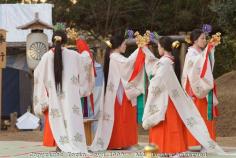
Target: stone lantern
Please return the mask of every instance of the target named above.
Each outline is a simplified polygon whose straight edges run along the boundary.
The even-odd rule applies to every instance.
[[[54,28],[50,25],[40,20],[39,17],[38,13],[35,13],[35,18],[33,21],[26,24],[22,26],[16,27],[19,29],[25,30],[27,29],[31,29],[31,33],[29,34],[28,34],[26,42],[26,49],[27,63],[30,69],[34,70],[35,69],[44,53],[46,53],[48,50],[48,39],[47,35],[42,31],[45,29],[52,29]]]

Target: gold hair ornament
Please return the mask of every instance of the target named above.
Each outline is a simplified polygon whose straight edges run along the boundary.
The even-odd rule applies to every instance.
[[[178,41],[174,41],[172,44],[172,49],[176,49],[180,46],[180,42]]]
[[[55,36],[54,38],[55,42],[61,42],[62,41],[62,37],[60,36]]]
[[[110,41],[109,40],[105,40],[107,41],[104,41],[106,45],[110,48],[112,48],[112,45]]]

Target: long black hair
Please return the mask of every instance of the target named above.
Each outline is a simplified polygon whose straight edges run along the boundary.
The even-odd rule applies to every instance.
[[[67,36],[65,32],[63,31],[55,31],[52,38],[52,41],[54,45],[54,72],[55,82],[56,90],[58,91],[62,91],[62,73],[63,69],[62,56],[62,45],[66,43],[67,41]]]
[[[202,33],[205,33],[200,29],[195,29],[190,33],[190,37],[191,45],[195,44],[194,43],[194,41],[195,41],[200,37]]]
[[[173,54],[174,60],[174,70],[177,77],[180,83],[181,83],[181,77],[180,73],[181,75],[180,64],[179,49],[180,48],[172,48],[172,43],[174,42],[170,37],[164,36],[165,37],[161,37],[158,42],[159,42],[159,43],[166,51],[171,52],[172,56]]]
[[[111,46],[109,47],[107,47],[104,58],[104,72],[105,84],[105,88],[107,85],[108,75],[109,71],[110,55],[111,51],[114,49],[115,49],[119,48],[124,41],[126,39],[123,36],[119,35],[116,35],[112,36],[110,40]],[[106,92],[106,87],[105,90]]]

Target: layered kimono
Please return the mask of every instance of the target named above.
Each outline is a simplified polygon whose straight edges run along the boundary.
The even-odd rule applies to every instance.
[[[185,93],[180,84],[175,74],[173,67],[173,61],[168,57],[164,56],[152,67],[152,76],[148,90],[148,95],[147,100],[144,111],[143,121],[143,125],[144,129],[150,129],[150,141],[158,145],[161,153],[173,153],[186,151],[187,149],[186,143],[184,137],[184,132],[183,123],[191,133],[202,145],[208,152],[221,153],[225,152],[219,147],[215,141],[211,139],[204,121],[190,97]]]
[[[151,115],[159,110],[162,111],[160,115],[159,122],[158,124],[151,128],[150,127],[149,136],[149,141],[150,143],[158,145],[160,154],[161,153],[178,153],[187,151],[187,147],[185,139],[184,130],[184,125],[176,109],[172,100],[168,94],[168,93],[165,92],[168,90],[163,87],[163,82],[165,82],[165,80],[157,79],[157,76],[162,75],[161,73],[166,73],[164,72],[160,72],[161,70],[157,67],[163,64],[169,64],[170,66],[174,64],[174,59],[172,56],[168,56],[166,55],[161,58],[158,64],[155,64],[151,76],[154,76],[153,80],[151,77],[151,82],[148,93],[148,99],[146,104],[150,106],[145,107],[145,114],[143,118],[144,122],[143,126],[144,124],[145,126],[147,121],[146,119],[148,114],[150,114]],[[162,102],[158,102],[159,106],[155,106],[153,102],[154,99],[158,99],[160,96],[159,101],[163,101]],[[157,82],[156,83],[161,86],[153,86],[153,82]],[[163,94],[158,94],[162,91],[163,89]],[[162,106],[159,105],[160,104],[162,104]],[[160,109],[158,108],[161,107]]]
[[[143,49],[138,49],[127,58],[118,53],[114,52],[110,55],[110,63],[108,79],[105,96],[103,109],[100,114],[97,131],[93,142],[91,146],[91,151],[96,151],[117,148],[122,148],[131,146],[137,144],[138,140],[137,125],[137,111],[136,107],[137,101],[137,96],[144,93],[144,87],[142,84],[131,86],[129,83],[135,84],[137,79],[144,84],[144,67],[145,57],[143,51],[149,51],[147,48]]]
[[[189,47],[185,60],[182,78],[182,86],[186,91],[188,95],[192,98],[195,104],[206,124],[211,137],[214,141],[216,138],[215,122],[214,119],[218,114],[217,106],[218,102],[216,95],[216,89],[213,76],[214,58],[214,50],[215,52],[214,45],[208,44],[206,48],[202,51],[196,49],[192,47]],[[198,141],[191,135],[189,131],[186,131],[186,135],[188,143],[188,146],[195,146],[200,145]]]
[[[57,145],[61,150],[65,152],[80,153],[87,153],[87,148],[85,135],[84,130],[82,109],[81,104],[81,97],[88,96],[90,95],[94,85],[94,72],[91,59],[88,53],[79,54],[76,52],[62,47],[63,72],[62,70],[62,91],[57,91],[55,86],[54,71],[54,52],[51,50],[44,54],[39,64],[36,68],[34,72],[34,110],[36,114],[41,115],[44,108],[48,107],[49,118],[49,122],[52,132],[52,133]]]

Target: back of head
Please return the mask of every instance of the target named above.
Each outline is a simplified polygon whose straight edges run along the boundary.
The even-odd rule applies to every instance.
[[[52,40],[54,48],[54,69],[55,85],[57,90],[62,91],[62,72],[63,68],[62,57],[62,45],[67,43],[67,36],[65,32],[66,31],[59,30],[57,31],[55,31],[53,35]]]
[[[105,84],[105,88],[107,84],[108,75],[109,71],[109,67],[110,57],[111,50],[119,48],[121,46],[125,39],[124,36],[117,34],[119,35],[116,35],[112,36],[110,40],[111,46],[107,47],[106,52],[104,58],[104,72]]]
[[[174,49],[172,45],[174,42],[171,38],[167,36],[164,36],[160,38],[159,41],[158,41],[161,46],[162,47],[167,51],[171,53],[174,58],[174,70],[179,81],[180,82],[181,82],[180,79],[181,81],[180,70],[180,66],[179,51],[178,46],[176,49],[174,46]]]
[[[171,52],[172,52],[172,39],[171,38],[167,36],[165,36],[161,37],[158,41],[159,43],[166,51]]]
[[[191,44],[195,43],[193,42],[195,41],[200,37],[202,33],[205,33],[200,29],[195,29],[191,32],[190,37]]]
[[[55,44],[58,44],[56,43],[61,44],[66,44],[67,42],[67,35],[65,31],[61,30],[56,30],[58,31],[54,31],[52,38],[52,41],[55,47]],[[60,37],[62,39],[57,39],[57,37]]]
[[[124,36],[119,35],[115,35],[111,37],[110,42],[112,46],[111,49],[116,49],[121,46],[121,45],[124,41],[125,40]]]

